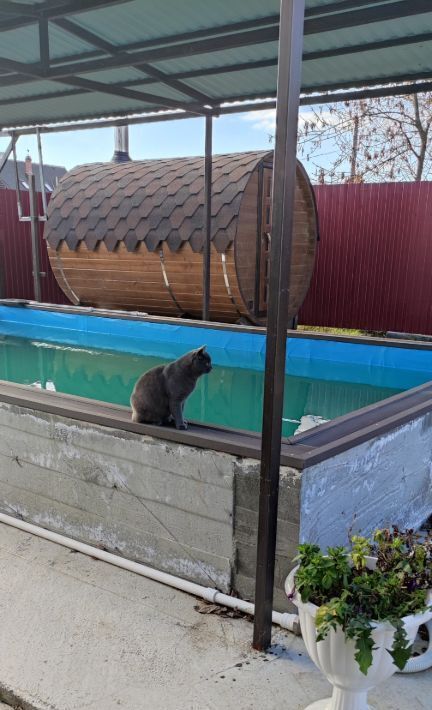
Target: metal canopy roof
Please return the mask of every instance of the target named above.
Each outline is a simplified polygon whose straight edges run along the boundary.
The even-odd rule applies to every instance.
[[[182,109],[193,115],[224,112],[223,103],[275,97],[279,24],[279,0],[182,0],[16,0],[12,2],[0,0],[0,128],[116,116],[171,109]],[[432,78],[432,0],[306,0],[306,13],[301,92],[322,92]]]

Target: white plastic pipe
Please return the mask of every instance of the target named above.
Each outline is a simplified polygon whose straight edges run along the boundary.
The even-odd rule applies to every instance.
[[[121,568],[193,595],[214,604],[219,604],[246,614],[254,615],[254,604],[222,593],[215,589],[203,586],[124,558],[40,527],[5,514],[0,513],[0,522],[66,547]],[[272,611],[272,622],[297,634],[301,633],[297,614],[281,613]]]

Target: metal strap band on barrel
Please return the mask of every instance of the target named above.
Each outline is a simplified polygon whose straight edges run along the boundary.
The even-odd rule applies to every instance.
[[[165,285],[170,295],[173,302],[178,310],[180,315],[184,315],[184,312],[177,300],[173,291],[170,285],[167,274],[164,261],[163,248],[161,248],[159,252],[162,273]]]
[[[72,298],[71,300],[76,304],[74,305],[80,305],[80,300],[69,284],[64,273],[62,262],[58,253],[58,249],[55,249],[56,259],[57,268],[59,269],[61,277],[63,280],[65,286]]]
[[[228,295],[238,314],[241,318],[241,314],[234,299],[231,289],[227,270],[226,257],[225,253],[221,253],[221,260],[223,272],[224,283],[227,290]]]

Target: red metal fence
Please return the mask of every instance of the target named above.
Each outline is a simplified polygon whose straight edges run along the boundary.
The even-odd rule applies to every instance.
[[[315,187],[320,223],[320,240],[317,260],[309,292],[299,317],[300,324],[384,331],[390,330],[415,333],[432,334],[432,182],[398,183],[322,186]]]
[[[300,314],[300,324],[381,331],[392,330],[417,333],[432,334],[432,182],[321,186],[315,188],[318,205],[321,240],[310,290]],[[0,297],[33,299],[30,224],[18,222],[15,194],[12,190],[0,190]],[[40,237],[41,268],[46,274],[41,283],[43,302],[68,303],[50,269],[45,243]],[[23,194],[24,208],[28,215],[28,194]]]
[[[0,297],[7,298],[34,299],[32,270],[31,233],[29,222],[18,222],[16,198],[14,190],[0,189]],[[42,236],[43,231],[41,222],[40,239],[41,271],[47,274],[41,280],[41,287],[42,301],[54,303],[70,303],[59,287],[51,270],[49,263],[46,246]],[[23,213],[29,215],[29,199],[28,192],[22,191]],[[42,214],[42,207],[40,203],[40,214]]]

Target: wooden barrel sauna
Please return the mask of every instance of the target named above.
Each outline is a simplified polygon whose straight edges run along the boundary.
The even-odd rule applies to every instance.
[[[51,266],[61,288],[73,303],[104,308],[143,311],[154,315],[200,317],[202,309],[202,279],[204,168],[202,157],[92,164],[77,167],[63,177],[51,197],[45,233]],[[257,324],[265,323],[267,304],[271,218],[272,152],[248,152],[213,156],[213,181],[211,253],[211,320],[234,323],[241,319]],[[303,166],[297,162],[293,250],[291,268],[291,294],[289,318],[296,316],[308,289],[314,264],[317,238],[317,219],[313,191]]]

